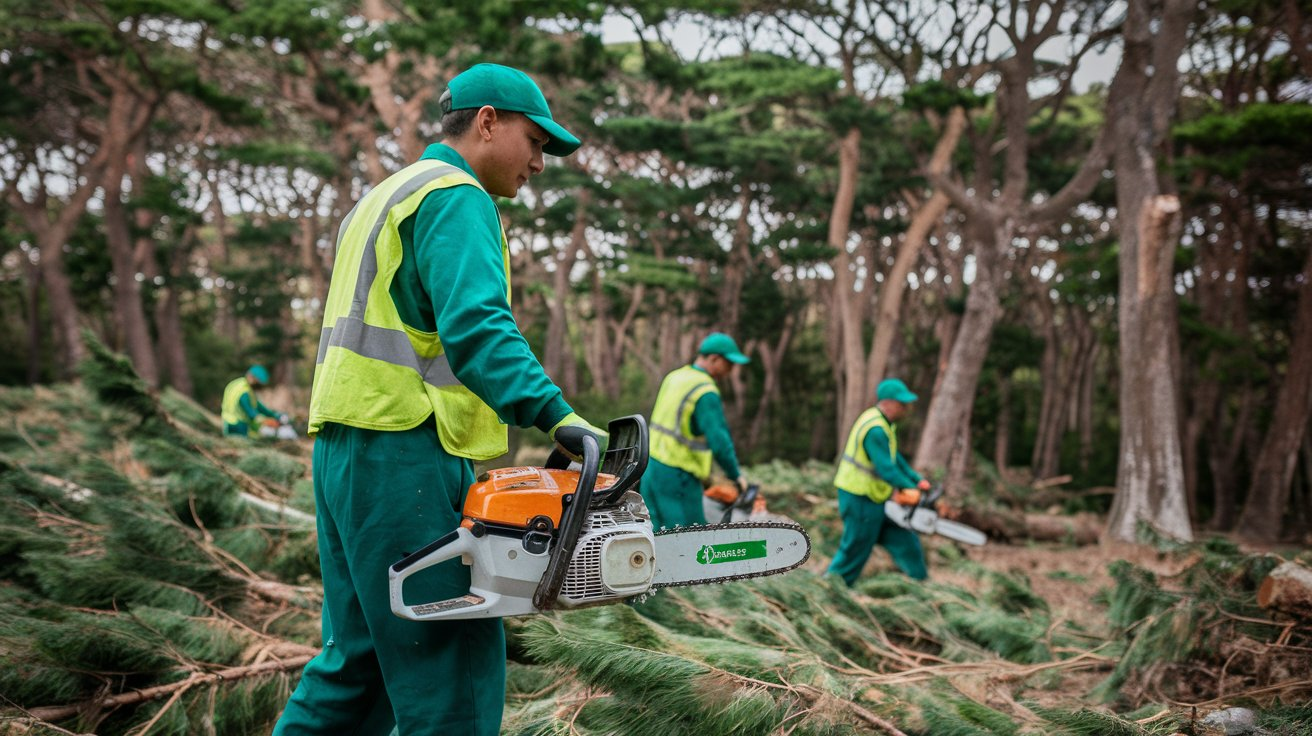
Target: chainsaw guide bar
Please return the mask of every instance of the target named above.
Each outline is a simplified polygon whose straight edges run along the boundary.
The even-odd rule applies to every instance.
[[[724,583],[778,574],[797,568],[809,559],[811,541],[804,528],[791,522],[760,521],[746,521],[673,528],[654,532],[656,543],[655,574],[650,587],[654,589]],[[678,537],[677,547],[669,546]]]

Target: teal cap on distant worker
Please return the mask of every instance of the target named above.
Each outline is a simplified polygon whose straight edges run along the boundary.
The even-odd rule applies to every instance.
[[[257,364],[252,366],[248,369],[248,373],[257,381],[261,384],[268,384],[270,379],[267,369],[261,365]]]
[[[450,80],[448,87],[438,101],[443,113],[461,109],[480,108],[486,105],[496,109],[523,113],[547,133],[551,140],[543,147],[544,152],[556,156],[567,156],[579,148],[581,141],[555,121],[544,96],[537,84],[526,73],[513,68],[496,64],[482,63],[471,67]]]
[[[741,352],[733,339],[725,333],[713,332],[704,339],[699,349],[699,355],[719,355],[736,364],[746,364],[750,362],[749,358]]]
[[[903,381],[893,378],[882,380],[878,385],[877,390],[877,400],[889,399],[905,403],[911,403],[916,401],[918,397],[916,394],[910,391]]]

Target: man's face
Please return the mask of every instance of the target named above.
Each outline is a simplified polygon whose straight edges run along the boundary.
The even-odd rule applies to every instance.
[[[499,196],[513,198],[521,187],[533,176],[544,169],[543,148],[551,139],[542,128],[522,114],[507,112],[497,112],[494,119],[487,123],[490,147],[488,153],[486,170],[479,172],[481,182],[489,193]]]
[[[909,409],[909,405],[902,402],[890,399],[887,399],[881,402],[881,410],[890,422],[896,422],[902,419],[907,413]]]
[[[708,372],[714,379],[721,379],[730,375],[736,365],[723,356],[719,355],[711,355],[708,368]]]

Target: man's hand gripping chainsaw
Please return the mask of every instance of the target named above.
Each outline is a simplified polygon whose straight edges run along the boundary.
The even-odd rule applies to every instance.
[[[513,616],[617,602],[664,587],[718,583],[786,572],[802,564],[809,557],[810,541],[802,526],[783,522],[719,524],[654,531],[645,504],[635,489],[647,463],[648,432],[643,417],[635,415],[611,421],[609,450],[603,453],[591,433],[582,438],[582,461],[578,470],[569,470],[570,458],[555,450],[543,467],[502,468],[485,473],[468,491],[460,527],[389,567],[391,607],[396,615],[413,620],[438,620]],[[466,595],[439,601],[407,603],[403,592],[406,579],[425,569],[457,557],[470,567],[471,585]]]

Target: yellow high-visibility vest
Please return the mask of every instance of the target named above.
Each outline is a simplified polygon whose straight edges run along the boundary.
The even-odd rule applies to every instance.
[[[881,503],[889,498],[894,490],[891,484],[879,477],[864,445],[865,436],[874,427],[880,427],[889,439],[889,459],[895,463],[897,459],[897,440],[894,428],[877,408],[872,407],[860,415],[849,434],[834,482],[837,487],[850,493],[867,497],[876,502]]]
[[[507,451],[507,429],[491,408],[459,381],[453,373],[437,332],[419,331],[403,323],[389,290],[404,253],[398,226],[416,211],[426,195],[438,189],[467,185],[483,188],[475,178],[456,166],[437,160],[421,160],[387,178],[357,203],[339,229],[335,267],[327,299],[312,389],[308,434],[315,434],[327,421],[367,429],[398,431],[416,427],[433,414],[442,447],[451,454],[476,460],[495,458]],[[509,252],[503,231],[501,245],[508,290],[510,279]]]
[[[221,416],[225,424],[249,424],[250,418],[240,405],[241,397],[253,394],[252,388],[244,375],[232,381],[225,387],[221,407]],[[253,404],[256,399],[252,396]]]
[[[704,435],[694,435],[691,424],[696,402],[707,393],[720,394],[714,380],[706,373],[689,365],[672,371],[662,382],[652,413],[650,427],[650,457],[666,465],[684,470],[703,481],[710,477],[712,453]]]

